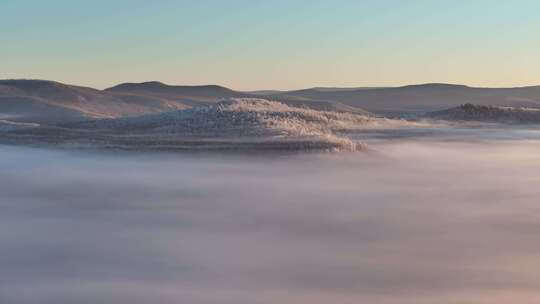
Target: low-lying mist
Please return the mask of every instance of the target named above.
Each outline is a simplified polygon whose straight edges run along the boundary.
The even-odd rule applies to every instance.
[[[492,139],[477,142],[405,139],[391,141],[377,140],[369,152],[329,154],[242,156],[167,154],[127,154],[108,152],[71,152],[0,146],[0,303],[117,303],[121,304],[166,303],[468,303],[532,303],[540,297],[540,244],[537,239],[540,232],[540,141]]]

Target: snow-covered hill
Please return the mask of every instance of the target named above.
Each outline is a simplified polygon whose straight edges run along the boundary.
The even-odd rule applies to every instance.
[[[540,108],[510,107],[492,106],[488,106],[468,104],[464,104],[464,105],[446,110],[428,113],[427,117],[434,119],[453,121],[472,121],[496,123],[525,124],[540,124]]]
[[[314,149],[337,150],[356,150],[359,146],[345,135],[349,131],[368,128],[398,127],[406,122],[349,113],[341,113],[291,107],[282,103],[262,99],[246,98],[232,98],[213,105],[203,106],[163,113],[135,117],[108,119],[100,119],[82,122],[61,124],[55,127],[43,127],[18,131],[17,134],[25,134],[22,138],[61,144],[83,144],[128,148],[185,149],[276,149],[295,150]]]
[[[177,134],[200,136],[256,136],[263,135],[280,136],[323,135],[339,130],[344,130],[377,125],[384,122],[389,124],[390,120],[363,115],[325,111],[317,111],[312,109],[291,107],[283,103],[253,98],[230,98],[213,105],[197,107],[181,110],[145,116],[114,119],[103,119],[67,124],[62,127],[81,129],[89,129],[112,130],[124,132],[141,132]]]

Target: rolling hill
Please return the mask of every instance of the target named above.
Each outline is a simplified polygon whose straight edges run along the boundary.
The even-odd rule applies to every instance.
[[[258,97],[257,95],[236,91],[218,85],[190,86],[171,86],[159,82],[125,83],[103,90],[65,84],[57,82],[44,80],[0,80],[0,119],[18,122],[49,124],[54,124],[100,118],[114,118],[164,112],[217,103],[224,98]],[[292,106],[313,108],[311,109],[368,114],[364,111],[332,101],[311,100],[297,97],[290,97],[282,101]]]
[[[527,108],[505,107],[490,106],[467,104],[465,104],[458,107],[427,113],[424,117],[439,120],[458,121],[488,122],[493,123],[524,124],[540,124],[540,108]]]
[[[196,106],[212,104],[227,98],[268,98],[268,91],[244,92],[236,91],[217,85],[187,86],[173,86],[153,81],[154,82],[134,83],[125,83],[104,90],[118,97],[125,98],[128,96],[142,96],[150,98],[155,98],[184,104],[190,106]],[[360,114],[370,114],[361,109],[346,105],[334,100],[329,101],[316,99],[305,98],[294,96],[279,95],[273,94],[276,100],[291,106],[300,107],[304,107],[312,109],[326,111],[349,112]],[[270,93],[275,93],[278,91],[270,91]]]
[[[125,83],[103,90],[64,84],[52,81],[40,80],[0,80],[0,119],[18,122],[53,124],[99,118],[113,118],[157,113],[214,104],[225,98],[262,98],[281,102],[291,106],[327,111],[348,112],[366,115],[373,113],[384,116],[412,116],[452,108],[466,103],[495,106],[540,108],[540,86],[513,88],[475,88],[462,85],[442,84],[427,84],[398,87],[350,88],[315,88],[291,91],[263,91],[243,92],[216,85],[188,86],[174,86],[155,81],[139,83]]]
[[[189,107],[180,103],[171,103],[155,98],[144,96],[120,96],[91,88],[69,85],[51,81],[37,80],[0,80],[0,119],[8,119],[12,121],[45,123],[43,124],[76,121],[91,118],[110,118],[128,116],[134,116],[143,114],[160,112]]]
[[[21,144],[39,144],[63,147],[131,149],[136,150],[196,150],[200,151],[219,150],[338,150],[354,151],[363,147],[347,137],[345,132],[359,129],[401,126],[407,122],[350,113],[327,112],[293,107],[277,102],[253,98],[231,98],[211,105],[197,106],[188,109],[131,117],[100,119],[64,123],[53,126],[45,126],[13,125],[8,122],[0,122],[0,143]]]
[[[458,106],[465,103],[471,103],[479,105],[491,105],[517,107],[540,107],[540,86],[513,88],[475,88],[462,85],[442,84],[433,83],[389,88],[328,89],[317,88],[284,92],[267,96],[267,98],[278,100],[282,99],[299,98],[306,100],[323,100],[329,102],[338,102],[350,106],[364,109],[371,112],[383,115],[392,115],[415,114],[446,109]]]

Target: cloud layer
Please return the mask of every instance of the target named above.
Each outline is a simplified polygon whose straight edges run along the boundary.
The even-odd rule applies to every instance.
[[[0,147],[0,246],[0,303],[284,303],[356,303],[370,301],[380,303],[503,303],[511,300],[529,304],[540,295],[538,278],[540,217],[537,204],[540,164],[539,143],[526,141],[469,143],[418,142],[404,140],[397,143],[377,142],[375,153],[364,153],[287,156],[144,155],[139,154],[79,153]]]

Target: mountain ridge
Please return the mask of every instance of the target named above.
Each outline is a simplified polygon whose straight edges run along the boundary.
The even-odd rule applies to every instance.
[[[61,83],[54,81],[35,79],[10,79],[0,81],[0,118],[8,117],[14,121],[51,124],[99,118],[112,118],[164,112],[204,105],[214,104],[225,98],[250,98],[259,97],[258,95],[237,91],[218,85],[203,85],[175,86],[156,81],[151,81],[139,83],[124,83],[102,90],[92,88]],[[285,98],[284,102],[292,106],[314,108],[312,109],[345,112],[354,112],[366,114],[366,112],[337,102],[329,102],[318,100],[298,100],[298,98]]]
[[[225,98],[261,98],[278,101],[291,106],[312,108],[317,110],[360,113],[374,113],[381,116],[396,116],[407,117],[452,108],[467,103],[486,105],[518,107],[540,107],[540,86],[531,86],[504,88],[481,88],[458,84],[438,83],[429,83],[392,87],[327,88],[318,87],[299,90],[283,91],[270,90],[246,92],[238,91],[219,85],[169,85],[159,81],[133,82],[122,83],[103,90],[46,80],[32,79],[9,79],[0,81],[0,119],[10,119],[17,122],[43,123],[50,124],[88,119],[133,116],[170,111],[198,106],[214,104]]]

